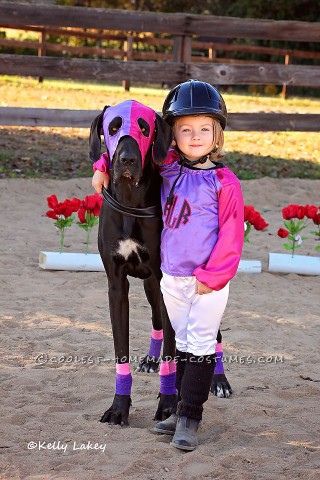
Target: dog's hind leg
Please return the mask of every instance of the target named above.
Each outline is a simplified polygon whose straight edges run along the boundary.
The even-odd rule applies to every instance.
[[[175,334],[169,319],[165,305],[161,297],[161,314],[164,333],[163,354],[160,369],[160,391],[158,396],[159,400],[158,406],[153,420],[158,420],[162,421],[171,416],[171,414],[176,412],[178,398],[176,392],[176,370],[175,347]]]
[[[160,306],[162,299],[162,295],[160,289],[160,281],[153,275],[144,280],[144,287],[147,299],[151,307],[152,315],[152,330],[148,354],[140,361],[136,371],[151,373],[157,372],[159,368],[159,364],[163,339],[163,332]]]
[[[228,398],[232,395],[233,391],[224,371],[223,357],[222,342],[222,336],[219,328],[217,336],[217,341],[215,355],[215,364],[214,373],[210,390],[215,396],[222,398]]]

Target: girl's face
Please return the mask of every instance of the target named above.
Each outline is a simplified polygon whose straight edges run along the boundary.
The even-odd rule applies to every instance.
[[[174,126],[174,136],[178,147],[188,160],[196,160],[212,151],[215,145],[214,138],[214,129],[212,117],[201,115],[199,116],[185,116],[177,119]]]

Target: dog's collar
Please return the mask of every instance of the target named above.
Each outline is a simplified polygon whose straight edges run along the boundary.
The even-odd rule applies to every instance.
[[[158,217],[161,213],[159,206],[142,207],[144,208],[134,207],[130,207],[123,205],[113,198],[110,194],[105,187],[102,187],[102,192],[105,202],[114,210],[127,216],[141,218],[153,218]]]

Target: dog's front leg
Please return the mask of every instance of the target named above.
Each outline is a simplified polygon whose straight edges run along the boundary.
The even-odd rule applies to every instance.
[[[111,281],[109,277],[109,300],[110,312],[113,334],[116,363],[116,391],[112,405],[103,415],[100,421],[114,425],[128,425],[129,410],[131,405],[131,393],[132,377],[130,372],[129,349],[129,302],[128,298],[129,288],[129,282],[125,276],[119,283],[119,279],[115,278]]]
[[[144,280],[144,289],[149,303],[151,307],[152,317],[152,331],[149,350],[147,355],[141,359],[136,370],[138,372],[153,373],[158,372],[163,338],[162,318],[161,307],[162,296],[160,288],[160,278],[157,278],[154,273],[150,277]]]

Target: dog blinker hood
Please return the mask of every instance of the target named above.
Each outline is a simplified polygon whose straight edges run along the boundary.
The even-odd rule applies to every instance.
[[[110,167],[111,167],[115,151],[121,138],[125,136],[129,136],[133,138],[137,141],[141,153],[142,161],[142,167],[144,166],[145,158],[148,150],[154,141],[155,133],[155,118],[156,114],[154,110],[134,100],[128,100],[108,108],[104,111],[102,127],[106,145],[109,155]],[[149,125],[150,129],[146,136],[139,125],[139,120],[143,119]],[[110,123],[117,118],[118,116],[118,122],[114,123],[118,126],[115,129],[115,133],[109,130]]]

